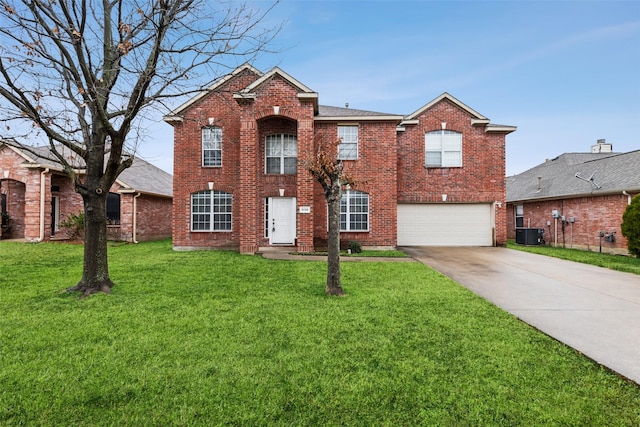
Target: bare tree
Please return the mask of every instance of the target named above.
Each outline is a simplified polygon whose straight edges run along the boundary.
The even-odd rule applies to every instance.
[[[120,173],[131,165],[137,147],[144,135],[143,121],[153,109],[169,111],[168,100],[201,91],[226,72],[225,62],[233,69],[240,62],[249,62],[266,49],[281,27],[262,29],[266,15],[276,4],[262,11],[253,11],[241,2],[213,2],[197,0],[102,0],[0,0],[0,118],[4,123],[3,131],[14,133],[13,138],[39,138],[49,145],[52,155],[63,167],[83,199],[85,215],[84,268],[82,278],[71,290],[82,292],[84,296],[101,291],[109,293],[113,284],[108,271],[105,198]],[[77,165],[70,164],[63,151],[70,151],[83,160],[85,173],[77,173]]]
[[[340,206],[342,194],[342,185],[353,184],[351,177],[344,173],[342,163],[338,157],[338,146],[341,140],[329,141],[321,135],[316,142],[316,150],[314,159],[306,163],[306,167],[314,178],[322,185],[328,208],[328,254],[327,277],[325,291],[327,295],[341,296],[345,295],[341,282],[340,253]]]

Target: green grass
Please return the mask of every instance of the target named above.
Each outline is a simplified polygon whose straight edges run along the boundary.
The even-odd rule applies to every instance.
[[[110,247],[111,274],[117,285],[111,294],[82,299],[60,291],[75,284],[81,275],[81,245],[0,243],[0,426],[168,426],[257,425],[370,426],[601,425],[634,426],[640,425],[640,388],[505,313],[445,277],[418,263],[343,263],[343,282],[348,298],[324,297],[325,262],[278,261],[220,251],[173,252],[169,241]]]
[[[352,253],[350,254],[346,251],[341,251],[340,254],[341,257],[377,257],[400,258],[406,258],[409,256],[407,254],[401,251],[397,250],[364,250],[359,253]],[[303,256],[311,255],[315,255],[326,256],[328,253],[325,251],[318,251],[320,252],[296,253],[295,254]]]
[[[580,250],[559,247],[543,246],[525,246],[516,244],[512,241],[508,241],[507,247],[514,249],[568,260],[608,268],[614,270],[636,274],[640,275],[640,258]]]

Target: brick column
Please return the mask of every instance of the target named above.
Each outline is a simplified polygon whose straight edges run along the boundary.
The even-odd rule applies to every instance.
[[[256,177],[257,175],[257,123],[252,113],[251,109],[243,110],[241,121],[240,140],[240,174],[239,187],[233,203],[237,203],[236,212],[239,212],[239,217],[236,221],[236,225],[239,229],[240,245],[240,253],[247,254],[253,254],[257,252],[258,246],[256,238],[258,226],[257,221],[258,214]]]
[[[304,161],[313,157],[314,153],[314,131],[312,118],[303,118],[298,121],[298,148],[299,164],[297,178],[297,203],[298,207],[297,220],[297,250],[300,252],[309,252],[313,251],[313,210],[309,213],[300,213],[299,206],[305,206],[313,208],[313,178],[304,166]]]

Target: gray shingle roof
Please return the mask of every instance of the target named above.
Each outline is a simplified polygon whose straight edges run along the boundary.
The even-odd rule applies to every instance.
[[[357,117],[396,116],[396,114],[376,112],[349,108],[337,107],[333,106],[319,105],[319,111],[317,117]]]
[[[133,191],[168,197],[172,197],[173,179],[172,175],[138,157],[134,157],[133,165],[121,173],[117,180],[125,188]],[[22,153],[27,160],[26,164],[39,165],[52,168],[56,170],[62,170],[61,165],[53,159],[48,146],[29,147],[23,146]],[[66,148],[58,147],[58,149],[70,163],[80,170],[84,169],[84,160]]]
[[[566,153],[515,176],[507,177],[506,183],[507,197],[508,202],[565,197],[569,197],[604,194],[610,194],[625,191],[636,192],[640,191],[640,150],[624,153]],[[587,181],[592,177],[592,181]]]

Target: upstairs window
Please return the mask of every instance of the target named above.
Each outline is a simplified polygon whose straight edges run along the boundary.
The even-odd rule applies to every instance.
[[[220,191],[202,191],[191,194],[191,231],[232,231],[232,194]]]
[[[295,135],[283,134],[276,134],[266,136],[265,153],[265,172],[268,174],[297,174],[297,139]]]
[[[369,195],[363,192],[350,190],[346,190],[342,195],[340,209],[340,231],[346,232],[349,231],[355,231],[357,232],[368,231],[369,227]]]
[[[425,134],[425,165],[428,167],[462,167],[462,134],[460,133],[448,130],[439,130],[437,131],[429,132]]]
[[[338,126],[338,137],[341,141],[338,147],[338,158],[341,160],[358,160],[358,126],[351,125],[349,126]]]
[[[222,166],[222,129],[219,127],[204,127],[202,130],[202,165],[205,167],[218,167]]]

